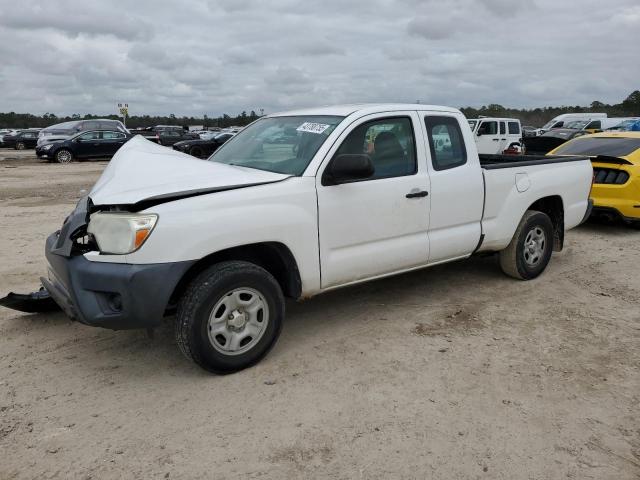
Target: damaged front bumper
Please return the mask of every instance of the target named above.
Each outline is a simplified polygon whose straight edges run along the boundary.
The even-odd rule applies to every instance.
[[[194,262],[190,261],[156,264],[131,264],[90,261],[83,254],[76,251],[75,242],[86,230],[90,200],[86,198],[79,202],[75,210],[66,220],[61,230],[50,235],[46,240],[45,253],[48,265],[48,275],[40,279],[44,288],[59,307],[72,319],[88,325],[114,329],[150,328],[158,326],[168,307],[171,296],[181,278]],[[30,302],[39,299],[22,296],[22,306],[28,308]],[[5,307],[15,308],[4,302]]]

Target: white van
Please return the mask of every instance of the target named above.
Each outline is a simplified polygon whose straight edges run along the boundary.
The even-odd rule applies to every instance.
[[[469,119],[468,122],[471,129],[474,134],[474,138],[477,146],[478,153],[483,154],[501,154],[511,146],[515,144],[519,147],[521,146],[522,130],[519,119],[509,118],[482,117],[478,119]]]
[[[570,113],[568,114],[563,114],[555,117],[544,125],[541,129],[543,133],[556,128],[561,128],[566,127],[566,123],[577,121],[601,120],[607,118],[607,113]]]

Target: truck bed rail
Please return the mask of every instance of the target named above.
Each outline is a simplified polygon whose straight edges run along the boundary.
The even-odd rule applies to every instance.
[[[509,168],[529,166],[558,163],[572,162],[590,160],[587,156],[558,156],[536,155],[504,155],[498,154],[494,155],[486,154],[479,154],[481,167],[488,170],[493,169]]]

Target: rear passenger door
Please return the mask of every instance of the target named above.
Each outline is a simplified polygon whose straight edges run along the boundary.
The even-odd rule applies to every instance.
[[[101,153],[105,156],[110,156],[114,155],[119,148],[123,145],[125,141],[125,137],[124,133],[112,131],[102,131],[102,144]]]
[[[459,123],[465,121],[463,115],[439,113],[423,115],[424,138],[427,144],[430,185],[430,222],[429,226],[430,264],[470,255],[480,241],[482,212],[484,203],[484,181],[476,152],[472,134],[467,128],[462,129]]]
[[[327,155],[316,177],[318,208],[321,277],[322,289],[400,271],[427,264],[429,248],[427,229],[429,222],[429,180],[426,169],[424,143],[421,138],[420,120],[416,112],[391,112],[368,116],[355,122],[341,135]],[[360,180],[336,185],[323,182],[323,174],[332,159],[341,154],[368,154],[375,169],[373,176]]]

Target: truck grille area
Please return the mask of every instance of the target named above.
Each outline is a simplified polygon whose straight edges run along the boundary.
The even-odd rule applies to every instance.
[[[606,168],[594,167],[594,184],[612,184],[621,185],[626,183],[629,179],[629,175],[626,171]]]

